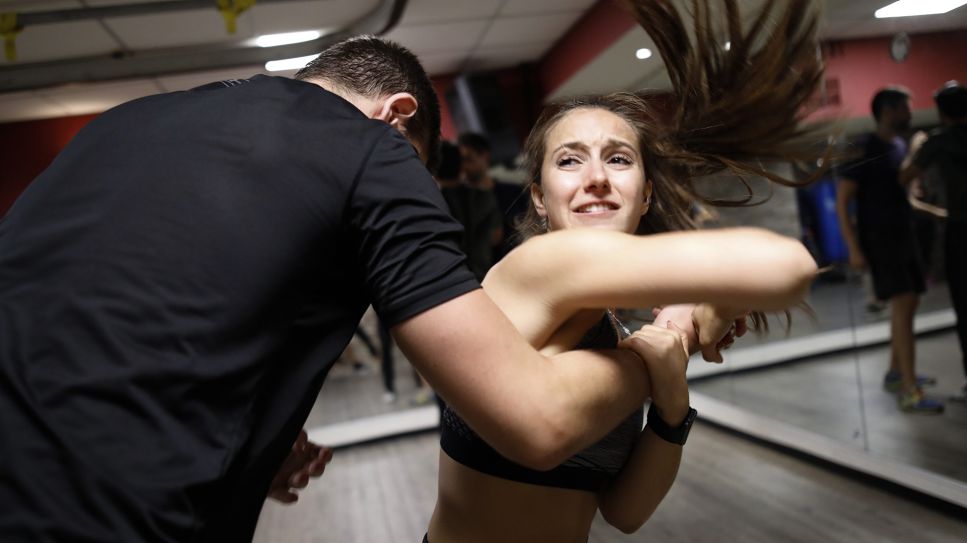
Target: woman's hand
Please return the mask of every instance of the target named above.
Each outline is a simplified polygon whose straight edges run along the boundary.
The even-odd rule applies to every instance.
[[[698,341],[703,357],[706,361],[719,363],[723,361],[721,351],[730,347],[736,338],[744,335],[748,330],[747,319],[748,311],[729,308],[718,307],[705,304],[700,304],[694,307],[691,315],[692,323],[698,337]]]
[[[671,322],[687,335],[687,351],[691,354],[701,351],[705,360],[712,362],[723,362],[721,351],[731,346],[735,338],[743,336],[748,330],[746,318],[749,312],[716,307],[705,304],[675,304],[653,309],[656,324]]]
[[[666,321],[667,327],[652,325],[646,325],[621,342],[618,346],[634,351],[644,362],[650,377],[653,404],[658,410],[663,420],[674,425],[684,419],[688,412],[689,405],[688,390],[685,374],[688,358],[686,333],[671,321]]]

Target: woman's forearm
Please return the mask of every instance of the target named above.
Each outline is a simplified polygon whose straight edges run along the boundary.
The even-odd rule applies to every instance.
[[[717,306],[772,310],[787,309],[803,299],[816,273],[816,264],[800,241],[754,227],[693,232],[681,232],[641,236],[587,229],[578,229],[551,233],[533,239],[508,256],[511,265],[524,271],[515,281],[522,292],[539,292],[549,306],[562,307],[565,314],[582,308],[597,307],[644,307],[669,304],[706,302]],[[513,265],[513,258],[518,258],[529,265]]]
[[[663,499],[675,481],[680,464],[683,447],[666,442],[646,428],[642,433],[627,463],[615,480],[599,497],[599,508],[606,521],[625,533],[632,533],[638,530],[651,516]]]

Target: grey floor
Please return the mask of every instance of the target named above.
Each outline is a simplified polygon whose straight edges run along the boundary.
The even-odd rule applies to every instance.
[[[916,503],[714,429],[699,426],[690,441],[678,482],[654,518],[635,536],[623,536],[599,520],[593,527],[591,541],[937,541],[967,541],[967,525]],[[691,387],[708,395],[882,455],[967,481],[967,405],[950,403],[942,416],[910,416],[897,411],[894,397],[881,388],[889,351],[883,345],[693,381]],[[398,438],[339,450],[326,475],[305,492],[300,503],[289,508],[269,503],[260,520],[256,541],[318,541],[351,542],[420,541],[434,502],[437,445],[433,434]],[[410,409],[417,388],[407,361],[396,349],[397,399],[384,403],[378,360],[359,343],[352,354],[334,368],[305,426],[309,428]],[[817,314],[815,321],[798,312],[787,335],[776,318],[770,335],[741,339],[749,345],[889,319],[889,311],[868,314],[863,289],[857,282],[818,284],[808,301]],[[918,337],[918,371],[938,377],[939,384],[927,392],[942,399],[964,384],[956,339],[950,330]],[[947,292],[942,284],[930,290],[921,302],[922,312],[947,307]],[[358,374],[347,361],[362,361],[367,370]],[[629,324],[640,323],[632,313]]]
[[[625,536],[597,518],[589,541],[606,543],[627,541],[706,542],[935,542],[964,542],[967,523],[918,503],[699,423],[691,435],[677,482],[652,519],[636,534]],[[360,543],[419,542],[435,501],[435,480],[438,447],[435,433],[399,438],[338,450],[326,473],[302,493],[299,503],[286,507],[269,502],[262,513],[254,541],[258,543],[305,542]]]
[[[760,369],[690,382],[691,389],[757,413],[767,413],[772,418],[849,443],[880,455],[967,482],[967,404],[948,401],[945,412],[940,415],[906,414],[897,409],[895,396],[882,388],[882,379],[889,362],[888,346],[876,347],[801,360]],[[918,372],[938,378],[937,386],[923,389],[930,396],[942,400],[954,394],[965,383],[956,336],[951,330],[917,337]]]

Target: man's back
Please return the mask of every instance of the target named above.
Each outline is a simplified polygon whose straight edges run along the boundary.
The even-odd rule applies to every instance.
[[[256,76],[253,80],[146,98],[119,107],[92,121],[23,195],[0,224],[0,452],[0,540],[193,540],[219,522],[236,522],[241,538],[254,523],[270,479],[302,424],[329,367],[349,339],[371,296],[390,323],[413,313],[421,284],[401,288],[393,262],[406,256],[406,249],[386,242],[384,235],[398,217],[385,213],[381,182],[389,172],[412,182],[403,209],[426,209],[426,222],[438,221],[442,202],[411,146],[386,124],[368,119],[350,104],[310,83]],[[439,221],[441,236],[452,236],[455,226]]]
[[[948,213],[948,220],[960,222],[967,221],[967,124],[961,123],[941,128],[931,133],[930,137],[919,151],[915,160],[918,166],[924,169],[935,167],[943,184],[945,203]]]

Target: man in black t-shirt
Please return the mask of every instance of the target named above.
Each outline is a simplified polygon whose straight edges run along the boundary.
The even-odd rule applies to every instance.
[[[967,376],[967,88],[955,81],[951,81],[935,93],[934,97],[942,125],[924,140],[922,133],[914,138],[915,142],[901,175],[901,180],[907,184],[932,168],[938,174],[945,197],[945,228],[944,235],[946,275],[951,298],[957,321],[956,328],[961,349],[964,372]],[[967,385],[964,386],[951,400],[967,401]]]
[[[490,198],[494,199],[495,214],[498,220],[498,225],[487,249],[487,256],[489,260],[488,268],[506,255],[516,243],[516,220],[527,211],[529,196],[521,185],[506,182],[491,176],[492,158],[492,149],[489,140],[482,134],[470,132],[459,135],[458,143],[462,160],[462,169],[464,180],[471,186],[487,192]]]
[[[884,378],[884,387],[897,394],[898,405],[903,411],[914,412],[938,413],[943,411],[943,403],[924,396],[920,387],[932,383],[932,379],[915,375],[915,341],[913,322],[920,295],[925,289],[924,273],[914,232],[911,208],[899,179],[899,169],[908,148],[900,135],[909,128],[911,117],[909,94],[903,89],[887,88],[878,92],[872,102],[872,112],[877,124],[876,131],[863,137],[855,144],[860,156],[841,171],[837,194],[837,211],[841,228],[849,251],[850,266],[858,270],[870,269],[877,299],[891,301],[891,354],[889,368]],[[849,212],[850,202],[856,199],[856,224],[855,229]]]
[[[478,286],[457,246],[459,230],[424,165],[435,153],[439,129],[437,98],[417,59],[403,48],[370,36],[333,44],[292,80],[262,76],[144,98],[114,108],[89,123],[20,197],[0,223],[0,541],[248,541],[274,475],[291,448],[331,366],[350,339],[370,302],[416,368],[502,454],[526,465],[545,466],[578,451],[615,425],[644,398],[644,367],[630,350],[582,361],[580,372],[563,371],[532,349]]]

